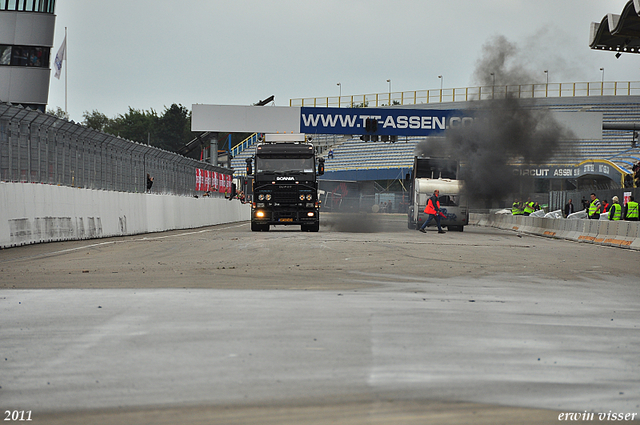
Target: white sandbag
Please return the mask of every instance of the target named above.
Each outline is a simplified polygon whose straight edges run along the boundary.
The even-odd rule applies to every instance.
[[[571,219],[588,219],[588,215],[585,209],[571,214],[566,218]]]
[[[530,217],[545,217],[545,213],[546,214],[544,210],[539,210],[530,214]]]
[[[561,219],[563,218],[561,210],[555,210],[544,215],[544,218]]]

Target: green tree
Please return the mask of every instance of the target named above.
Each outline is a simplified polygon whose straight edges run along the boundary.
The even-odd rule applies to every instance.
[[[146,144],[151,141],[152,136],[155,135],[155,129],[157,125],[158,119],[156,112],[152,109],[149,111],[139,110],[129,107],[129,111],[124,115],[119,115],[108,124],[104,129],[105,132],[136,142]]]
[[[91,111],[93,112],[83,111],[83,120],[82,124],[87,127],[100,131],[104,131],[106,127],[108,127],[111,121],[106,115],[96,110]]]
[[[155,128],[155,139],[153,144],[163,149],[176,152],[196,136],[191,131],[191,115],[189,110],[181,104],[172,104],[170,108],[165,107],[163,114],[157,120],[157,125]]]
[[[58,118],[65,119],[69,120],[69,116],[62,108],[58,107],[55,110],[51,109],[46,110],[47,114],[52,115]]]

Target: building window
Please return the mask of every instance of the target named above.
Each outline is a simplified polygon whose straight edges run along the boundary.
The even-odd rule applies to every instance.
[[[11,11],[41,12],[48,13],[54,13],[55,5],[55,0],[0,0],[0,10]]]
[[[13,66],[38,67],[49,68],[49,64],[50,48],[43,47],[23,46],[16,46],[0,45],[0,66],[6,65]]]
[[[11,46],[1,45],[0,46],[0,65],[10,65],[11,57],[11,52],[12,50]]]

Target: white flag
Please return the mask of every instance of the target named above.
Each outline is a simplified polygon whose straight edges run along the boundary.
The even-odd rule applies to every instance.
[[[63,42],[61,46],[56,55],[54,63],[55,75],[54,73],[55,78],[60,79],[61,72],[63,63],[63,60],[66,60],[66,34]]]

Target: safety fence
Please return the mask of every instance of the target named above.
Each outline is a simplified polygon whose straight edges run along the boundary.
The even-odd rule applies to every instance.
[[[470,216],[470,224],[493,227],[546,237],[570,240],[578,242],[590,243],[608,246],[640,250],[640,222],[578,219],[566,219],[537,217],[515,216],[508,214],[472,214]]]
[[[233,170],[215,166],[151,146],[134,142],[88,128],[79,124],[36,111],[0,102],[0,181],[9,182],[37,183],[93,189],[143,193],[147,190],[147,175],[153,178],[152,192],[156,193],[191,196],[196,194],[196,175],[198,169],[232,176]]]
[[[394,105],[410,105],[497,99],[503,99],[508,96],[520,99],[543,98],[607,96],[623,96],[640,95],[640,82],[613,82],[601,81],[596,82],[552,83],[515,85],[498,85],[460,88],[448,88],[395,92],[342,96],[334,96],[311,98],[298,98],[290,100],[290,106],[303,107],[378,107]]]

